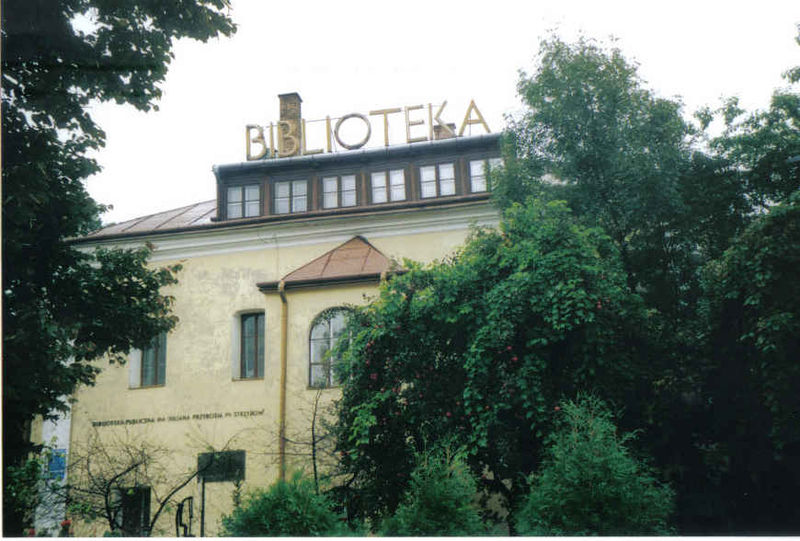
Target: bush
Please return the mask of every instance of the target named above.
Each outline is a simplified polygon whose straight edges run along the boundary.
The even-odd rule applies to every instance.
[[[302,472],[296,472],[289,482],[280,480],[266,490],[257,490],[248,495],[240,506],[234,509],[231,515],[222,518],[223,536],[249,537],[264,536],[329,536],[347,533],[338,516],[333,512],[331,502],[325,495],[316,493],[313,481],[303,477]]]
[[[674,494],[670,488],[659,483],[645,465],[630,454],[625,444],[634,436],[629,434],[618,437],[611,413],[601,400],[588,396],[579,396],[576,402],[562,402],[559,425],[550,437],[542,468],[531,480],[531,493],[515,517],[518,533],[522,535],[656,535],[671,533],[666,520],[673,509]]]
[[[485,529],[480,517],[476,503],[476,485],[466,465],[462,451],[452,452],[449,446],[426,453],[417,455],[417,464],[411,475],[411,484],[402,502],[393,516],[383,522],[380,534],[392,536],[460,536],[484,533]]]

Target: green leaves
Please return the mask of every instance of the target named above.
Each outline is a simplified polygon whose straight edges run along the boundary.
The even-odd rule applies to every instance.
[[[596,387],[609,397],[621,398],[630,390],[629,383],[641,370],[637,342],[627,340],[644,314],[639,299],[627,292],[614,245],[598,230],[579,226],[563,202],[530,201],[507,210],[498,231],[475,231],[466,246],[449,261],[422,267],[415,265],[382,287],[375,302],[357,310],[350,327],[354,338],[341,354],[347,362],[337,430],[339,450],[345,452],[340,469],[354,478],[350,488],[366,506],[353,512],[376,518],[394,510],[408,481],[416,453],[446,437],[469,450],[469,464],[475,474],[491,471],[494,478],[482,481],[484,487],[509,499],[525,490],[524,483],[514,482],[510,488],[498,479],[520,479],[518,474],[532,471],[550,420],[550,410],[563,393]]]

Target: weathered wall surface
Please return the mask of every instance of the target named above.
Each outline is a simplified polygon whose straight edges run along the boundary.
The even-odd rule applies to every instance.
[[[265,227],[263,248],[214,253],[177,260],[164,259],[156,241],[155,265],[181,263],[180,282],[168,292],[176,297],[174,311],[180,321],[167,338],[166,383],[162,386],[130,389],[129,366],[103,365],[95,387],[79,389],[72,417],[71,448],[79,450],[96,433],[102,441],[142,440],[167,450],[172,485],[196,468],[198,454],[209,450],[246,449],[246,477],[243,490],[268,486],[279,476],[278,457],[281,356],[281,300],[278,294],[260,293],[256,283],[275,281],[343,243],[340,239],[276,246]],[[314,318],[325,309],[338,306],[365,304],[377,291],[377,285],[348,285],[288,291],[286,434],[292,440],[302,442],[310,426],[311,409],[318,390],[309,388],[309,331]],[[428,262],[448,255],[464,242],[469,230],[465,222],[459,228],[452,225],[433,232],[430,227],[415,233],[412,223],[406,235],[382,234],[371,235],[368,226],[359,231],[375,248],[390,258]],[[265,365],[263,378],[247,380],[235,379],[232,369],[237,314],[248,311],[265,312]],[[206,535],[217,535],[222,515],[231,511],[233,482],[219,482],[206,485]],[[177,495],[175,502],[189,495],[195,498],[193,533],[199,535],[200,484],[192,480]],[[310,472],[307,447],[287,445],[287,471],[302,465]],[[175,535],[173,507],[160,517],[154,535]],[[108,528],[102,523],[76,524],[76,535],[101,535]],[[337,389],[322,391],[323,408],[338,396]],[[167,483],[155,488],[160,496],[169,488]],[[154,494],[150,512],[155,512],[157,504]]]

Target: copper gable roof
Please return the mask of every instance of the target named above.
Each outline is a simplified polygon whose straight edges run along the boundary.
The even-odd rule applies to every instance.
[[[391,261],[362,237],[357,236],[288,274],[280,282],[270,282],[257,284],[262,291],[276,291],[282,282],[284,288],[297,288],[336,283],[351,283],[369,281],[378,281],[383,273],[391,270]]]

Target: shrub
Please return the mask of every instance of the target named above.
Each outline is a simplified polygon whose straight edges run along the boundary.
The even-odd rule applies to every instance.
[[[541,468],[531,479],[531,490],[527,499],[515,516],[518,533],[522,535],[655,535],[671,533],[666,521],[673,507],[674,494],[669,487],[661,485],[645,465],[630,454],[626,444],[634,435],[617,436],[611,413],[602,401],[590,396],[579,396],[576,402],[561,402],[559,416],[563,417],[549,439],[545,459]]]
[[[430,452],[417,455],[416,466],[412,473],[410,486],[403,500],[393,516],[384,521],[381,527],[381,534],[393,536],[453,536],[474,535],[486,532],[481,520],[476,503],[476,485],[465,463],[463,451],[454,452],[447,446]]]
[[[329,536],[346,533],[337,515],[333,512],[330,500],[323,494],[317,494],[312,480],[303,477],[302,472],[296,472],[288,482],[280,480],[266,490],[260,489],[253,492],[246,497],[240,506],[234,509],[231,515],[222,518],[223,536],[251,537],[262,536]]]

